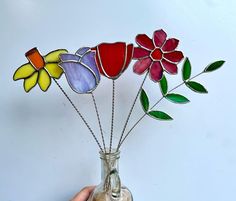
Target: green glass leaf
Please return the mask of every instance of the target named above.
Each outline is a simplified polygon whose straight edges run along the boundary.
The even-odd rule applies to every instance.
[[[159,83],[161,91],[163,95],[164,96],[165,96],[168,90],[168,85],[166,77],[163,75],[163,76]]]
[[[208,92],[205,88],[204,86],[199,83],[193,81],[189,81],[185,83],[187,84],[186,85],[193,91],[199,93],[208,93]]]
[[[142,105],[144,111],[147,112],[149,108],[149,100],[147,95],[145,91],[144,90],[143,88],[140,95],[140,101]]]
[[[186,58],[186,59],[183,66],[182,73],[182,77],[184,81],[188,80],[190,78],[191,74],[191,64],[188,58]]]
[[[148,111],[148,115],[153,118],[159,120],[173,120],[172,117],[171,117],[167,114],[165,112],[159,111],[150,111],[149,113]]]
[[[211,72],[216,70],[220,68],[225,62],[226,61],[220,60],[218,61],[217,61],[211,64],[204,69],[204,72]]]
[[[165,98],[174,103],[181,103],[182,104],[190,102],[187,98],[182,95],[178,94],[170,93],[172,94],[167,94],[165,97]]]

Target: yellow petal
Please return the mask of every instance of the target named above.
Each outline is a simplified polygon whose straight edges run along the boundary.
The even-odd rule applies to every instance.
[[[63,71],[61,67],[59,67],[57,63],[47,63],[45,67],[48,72],[49,73],[51,77],[58,79],[60,78],[63,73]]]
[[[38,83],[42,91],[47,91],[47,90],[49,87],[51,83],[51,79],[47,72],[45,71],[47,70],[41,69],[39,72],[39,76]]]
[[[51,52],[50,52],[45,56],[44,57],[45,61],[48,63],[52,63],[59,62],[60,60],[59,55],[63,53],[67,53],[68,51],[65,49],[57,49],[59,50],[55,50]]]
[[[26,78],[30,76],[36,71],[34,67],[29,63],[25,64],[19,67],[15,72],[13,76],[13,80],[17,81],[15,80],[17,80]]]
[[[38,72],[36,71],[36,72],[32,74],[34,75],[31,75],[28,79],[27,77],[24,81],[24,88],[26,92],[29,92],[37,83],[38,76]]]

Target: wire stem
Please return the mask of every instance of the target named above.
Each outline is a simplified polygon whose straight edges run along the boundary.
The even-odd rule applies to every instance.
[[[98,121],[100,131],[102,139],[102,141],[105,154],[106,153],[106,149],[104,137],[102,128],[101,121],[97,106],[94,94],[92,93],[91,93],[95,109]]]
[[[103,152],[102,148],[98,140],[93,131],[83,116],[73,102],[68,95],[57,81],[54,77],[53,79],[54,81],[64,95],[70,103],[76,112],[80,117],[88,129],[92,135],[98,146],[101,151]]]
[[[112,146],[113,136],[114,122],[114,112],[115,98],[115,80],[112,80],[112,110],[111,125],[111,129],[110,140],[109,153],[111,153]]]
[[[133,110],[137,100],[142,89],[145,81],[146,81],[147,76],[149,72],[148,70],[142,82],[135,98],[132,105],[128,115],[124,126],[121,134],[117,148],[117,152],[120,146],[120,144],[124,135],[125,131],[127,126]]]
[[[118,147],[118,149],[119,149],[126,139],[130,134],[131,132],[140,122],[148,113],[148,110],[146,113],[141,116],[138,120],[131,128],[124,137]],[[149,111],[151,110],[159,104],[165,97],[166,96],[162,96],[150,109]],[[186,81],[183,81],[183,82],[173,88],[166,93],[169,93],[175,90],[184,84],[185,84]],[[194,76],[187,81],[189,81],[199,76],[205,72],[202,72]]]

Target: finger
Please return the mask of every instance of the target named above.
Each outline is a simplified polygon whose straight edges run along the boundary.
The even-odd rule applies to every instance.
[[[76,196],[71,200],[74,201],[87,201],[87,200],[92,192],[94,190],[95,186],[90,186],[83,188],[80,192],[76,194]]]

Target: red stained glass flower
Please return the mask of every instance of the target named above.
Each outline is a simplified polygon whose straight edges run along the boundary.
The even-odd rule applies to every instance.
[[[178,70],[177,65],[184,57],[182,51],[175,51],[180,41],[174,38],[167,39],[167,35],[162,29],[154,32],[152,40],[146,34],[140,34],[136,36],[136,43],[140,46],[134,48],[133,59],[138,59],[134,65],[133,69],[135,73],[139,74],[143,74],[145,71],[149,70],[149,74],[151,79],[155,82],[157,82],[161,80],[164,71],[170,74],[177,74]]]
[[[133,52],[133,44],[129,44],[127,46],[126,43],[122,42],[117,42],[115,43],[104,43],[100,44],[94,48],[92,49],[97,52],[96,53],[96,62],[98,67],[101,74],[111,79],[117,79],[127,68],[132,58]]]

